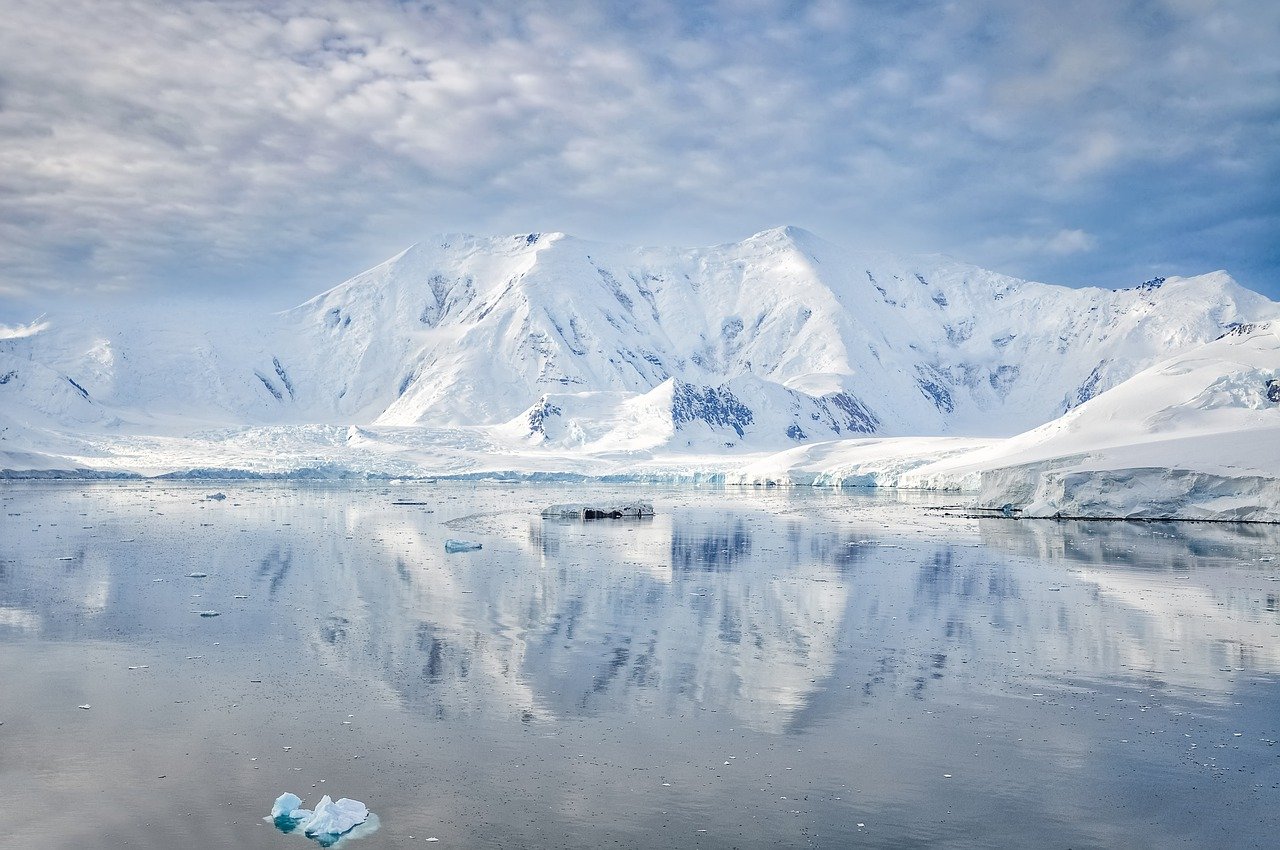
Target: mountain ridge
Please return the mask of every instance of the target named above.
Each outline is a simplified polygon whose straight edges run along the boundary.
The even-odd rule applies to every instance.
[[[642,427],[663,429],[669,449],[732,449],[778,447],[850,435],[1012,434],[1042,424],[1168,357],[1203,343],[1239,324],[1280,317],[1280,306],[1240,286],[1224,272],[1151,281],[1129,289],[1069,288],[1021,280],[944,257],[848,251],[800,228],[783,226],[710,248],[627,247],[583,240],[559,232],[486,237],[452,233],[430,238],[288,310],[265,316],[194,317],[56,317],[40,332],[0,340],[0,394],[15,428],[181,435],[192,428],[250,424],[497,428],[528,446],[644,442]]]

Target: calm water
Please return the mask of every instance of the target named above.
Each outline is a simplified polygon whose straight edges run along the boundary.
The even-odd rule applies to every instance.
[[[260,820],[280,792],[357,797],[380,816],[380,830],[346,848],[403,847],[559,847],[1275,847],[1280,823],[1280,527],[972,520],[849,494],[616,489],[611,495],[652,497],[660,515],[650,521],[565,523],[538,520],[540,507],[589,495],[569,488],[502,486],[108,485],[6,485],[0,492],[0,794],[9,820],[0,847],[310,847]],[[446,537],[482,541],[483,552],[445,555]]]

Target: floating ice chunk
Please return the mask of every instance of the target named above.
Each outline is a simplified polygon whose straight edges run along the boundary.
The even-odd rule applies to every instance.
[[[193,572],[188,574],[188,578],[204,578],[208,577],[208,574],[203,572]]]
[[[542,512],[542,518],[581,519],[634,518],[654,516],[654,509],[651,503],[636,502],[613,505],[559,504],[547,507]]]
[[[345,798],[341,798],[335,802],[326,794],[317,805],[312,816],[302,827],[306,836],[342,835],[368,819],[369,811],[362,802]]]
[[[324,795],[314,810],[302,808],[302,801],[296,794],[286,793],[276,799],[267,819],[284,833],[302,835],[315,841],[324,847],[330,847],[349,836],[353,838],[365,836],[377,830],[379,821],[362,802],[342,797],[335,802],[328,795]]]
[[[210,618],[220,616],[220,612],[213,610],[205,610],[196,612],[201,617],[206,618]]]
[[[210,500],[221,501],[227,498],[225,494],[221,492],[216,492],[206,496],[206,499]]]
[[[308,819],[313,812],[301,808],[303,802],[296,794],[286,793],[278,797],[272,807],[271,814],[272,819],[286,817],[298,820],[303,812]]]
[[[445,551],[448,553],[455,553],[482,550],[482,543],[449,539],[445,541]]]

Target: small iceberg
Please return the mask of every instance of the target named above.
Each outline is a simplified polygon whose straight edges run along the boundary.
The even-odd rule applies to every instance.
[[[302,809],[302,799],[296,795],[291,793],[286,793],[279,796],[273,805],[270,815],[272,819],[288,818],[295,819],[309,818],[313,812]]]
[[[314,840],[322,846],[331,847],[344,837],[359,838],[377,829],[377,817],[371,814],[364,803],[347,798],[341,798],[334,802],[329,795],[324,795],[313,810],[302,808],[302,801],[296,794],[286,793],[276,799],[267,819],[283,832],[290,834],[299,834]]]
[[[449,539],[445,541],[445,549],[446,553],[455,553],[475,551],[482,549],[482,544],[478,542]]]
[[[584,520],[652,517],[654,513],[653,504],[644,502],[636,502],[614,505],[560,504],[549,506],[542,511],[542,517],[549,519],[573,519]]]
[[[368,819],[369,812],[366,806],[361,802],[342,797],[335,802],[326,794],[317,806],[311,818],[303,827],[303,833],[309,836],[342,835]]]
[[[225,494],[221,492],[216,492],[206,496],[207,500],[221,501],[227,498]]]

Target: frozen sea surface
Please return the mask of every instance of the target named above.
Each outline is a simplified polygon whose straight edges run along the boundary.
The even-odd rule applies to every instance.
[[[299,847],[261,819],[281,790],[362,800],[380,815],[380,830],[349,848],[434,847],[1273,847],[1280,819],[1280,527],[981,520],[850,493],[438,484],[356,486],[220,485],[226,500],[208,500],[209,486],[155,484],[18,484],[0,488],[0,787],[11,814],[3,847]],[[654,519],[577,522],[540,519],[541,508],[560,501],[653,500]],[[444,553],[446,538],[480,541],[484,550],[461,557]]]

